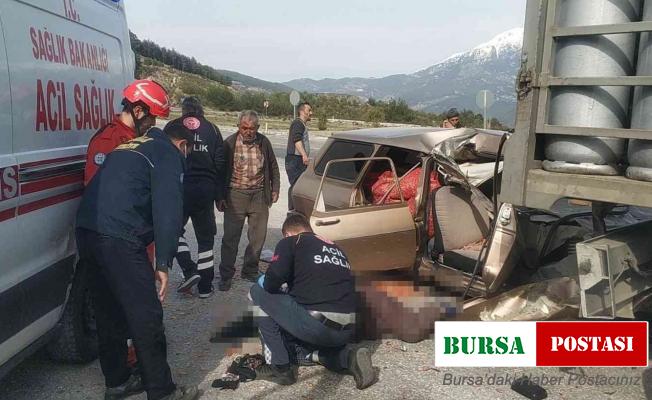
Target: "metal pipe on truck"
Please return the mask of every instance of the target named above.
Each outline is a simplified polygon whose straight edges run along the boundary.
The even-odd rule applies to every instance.
[[[628,147],[628,162],[629,166],[626,172],[627,177],[633,179],[652,182],[652,141],[644,140],[630,139]],[[636,87],[633,102],[631,128],[640,129],[652,129],[652,87],[643,87]],[[642,76],[648,76],[652,75],[652,33],[648,32],[642,32],[639,43],[639,55],[637,65],[637,75]],[[646,1],[644,7],[642,20],[647,21],[652,21],[652,1]]]
[[[567,37],[558,39],[555,52],[554,77],[612,77],[633,75],[636,46],[636,33]],[[625,128],[629,126],[630,87],[579,87],[567,86],[552,88],[551,95],[549,124],[554,125],[606,128]],[[622,175],[620,166],[625,155],[626,139],[556,135],[547,135],[544,147],[545,159],[543,169],[555,172],[598,175]],[[626,23],[640,20],[641,0],[560,0],[557,25],[563,27]]]

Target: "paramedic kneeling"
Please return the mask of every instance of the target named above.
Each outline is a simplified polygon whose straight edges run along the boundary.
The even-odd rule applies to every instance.
[[[256,369],[256,378],[286,385],[295,384],[297,377],[297,366],[320,364],[337,373],[348,373],[354,376],[357,389],[364,389],[375,382],[375,373],[368,348],[351,348],[346,345],[353,339],[356,302],[354,281],[346,255],[337,245],[314,234],[307,220],[302,215],[294,214],[287,218],[282,227],[284,238],[278,243],[271,264],[263,278],[251,288],[250,294],[254,305],[260,308],[264,316],[257,319],[267,363]]]

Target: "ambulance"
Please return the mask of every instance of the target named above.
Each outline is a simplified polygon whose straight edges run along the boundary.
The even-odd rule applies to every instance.
[[[1,0],[0,5],[0,377],[31,353],[45,345],[53,358],[64,361],[88,362],[97,356],[96,328],[83,268],[78,268],[74,237],[74,220],[83,188],[84,157],[90,137],[119,111],[122,89],[133,79],[134,65],[123,0]]]

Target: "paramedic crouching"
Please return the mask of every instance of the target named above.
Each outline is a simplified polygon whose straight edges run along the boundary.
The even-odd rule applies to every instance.
[[[268,380],[283,385],[295,384],[297,377],[297,366],[320,364],[337,373],[347,373],[353,375],[357,389],[363,389],[372,385],[376,378],[368,349],[360,347],[354,348],[346,346],[354,337],[354,323],[356,307],[354,281],[346,255],[337,245],[314,234],[308,222],[303,216],[294,214],[288,217],[282,227],[284,238],[278,243],[271,263],[265,275],[251,289],[250,293],[253,303],[263,311],[264,316],[257,319],[262,341],[266,364],[256,369],[256,379]]]

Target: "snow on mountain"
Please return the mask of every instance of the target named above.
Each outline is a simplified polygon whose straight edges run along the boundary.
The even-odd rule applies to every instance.
[[[515,54],[520,55],[523,37],[523,28],[514,28],[496,36],[486,43],[481,44],[466,52],[457,53],[421,71],[411,74],[416,77],[421,77],[434,74],[439,70],[446,66],[469,62],[480,63],[487,63],[501,59],[511,58]]]
[[[505,53],[515,51],[519,52],[522,46],[523,34],[523,28],[514,28],[498,35],[486,43],[481,44],[466,52],[456,53],[437,63],[432,67],[442,64],[450,62],[471,54],[475,60],[489,59],[493,57],[499,57]]]
[[[476,47],[471,51],[475,54],[487,54],[494,52],[499,56],[502,54],[521,50],[522,45],[524,30],[523,28],[514,28],[496,36],[491,40]]]
[[[514,28],[500,34],[485,43],[479,45],[468,51],[455,54],[425,69],[412,74],[394,75],[382,78],[358,78],[324,79],[320,80],[300,79],[284,83],[296,89],[322,93],[339,93],[383,99],[392,98],[404,98],[412,108],[435,112],[441,112],[451,107],[464,108],[479,111],[475,103],[477,92],[481,90],[491,90],[496,97],[496,103],[490,111],[492,117],[496,117],[507,124],[513,124],[515,109],[514,81],[519,65],[523,33],[523,28]]]

